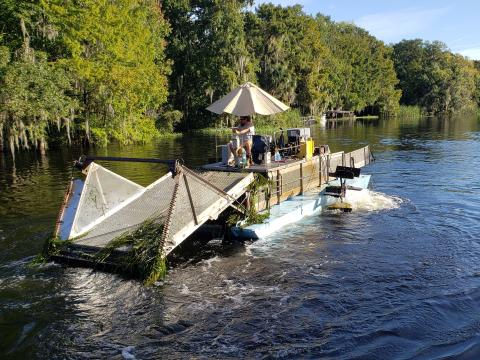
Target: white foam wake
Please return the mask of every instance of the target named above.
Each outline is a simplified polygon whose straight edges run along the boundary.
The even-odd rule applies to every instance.
[[[384,194],[379,192],[372,191],[372,190],[365,189],[360,191],[351,190],[347,190],[345,201],[351,204],[354,211],[374,211],[389,210],[399,208],[403,202],[401,198]]]

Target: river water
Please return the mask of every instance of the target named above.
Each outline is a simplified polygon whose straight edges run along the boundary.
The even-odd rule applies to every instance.
[[[268,238],[252,243],[227,245],[214,240],[170,270],[164,282],[151,287],[111,274],[76,268],[67,268],[51,263],[38,267],[28,265],[51,232],[70,174],[70,163],[86,149],[53,149],[44,157],[31,153],[19,154],[14,165],[8,156],[0,156],[0,352],[2,358],[92,359],[97,358],[131,359],[230,358],[350,358],[383,359],[480,358],[480,122],[475,116],[460,116],[450,119],[429,118],[418,120],[370,120],[332,124],[314,130],[316,142],[329,143],[333,151],[353,149],[371,143],[377,161],[363,171],[373,175],[372,192],[354,212],[310,217]],[[186,165],[197,166],[214,155],[214,136],[197,136],[166,140],[153,145],[98,150],[97,154],[185,159]],[[118,164],[113,169],[141,184],[147,184],[164,173],[162,166]]]

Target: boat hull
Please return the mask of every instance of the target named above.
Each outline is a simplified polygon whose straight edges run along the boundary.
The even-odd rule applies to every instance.
[[[302,195],[295,196],[277,205],[272,206],[269,217],[263,224],[255,224],[247,226],[238,226],[232,227],[231,232],[233,237],[239,239],[258,239],[266,237],[274,233],[287,225],[294,223],[305,217],[319,213],[338,201],[338,199],[325,194],[325,186],[320,191],[316,190],[309,191]],[[370,182],[371,175],[360,175],[360,177],[346,180],[346,185],[359,189],[367,189]],[[337,180],[329,182],[329,185],[339,185]],[[357,190],[347,190],[347,193],[351,191]]]

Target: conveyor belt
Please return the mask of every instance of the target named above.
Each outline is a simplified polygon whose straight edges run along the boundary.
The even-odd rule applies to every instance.
[[[237,199],[244,194],[248,186],[255,179],[252,173],[233,173],[208,171],[196,172],[180,165],[174,178],[170,172],[147,187],[143,187],[123,178],[92,162],[84,171],[87,175],[84,183],[77,183],[62,212],[59,233],[63,240],[70,239],[73,244],[98,248],[103,248],[111,241],[124,233],[133,231],[149,219],[163,225],[163,256],[168,255],[171,251],[209,219],[215,219],[228,207],[234,205]]]

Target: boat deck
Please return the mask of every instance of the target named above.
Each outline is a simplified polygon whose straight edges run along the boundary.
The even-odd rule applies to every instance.
[[[336,171],[337,166],[343,166],[360,168],[369,164],[373,159],[369,146],[364,147],[350,152],[339,152],[316,155],[309,160],[296,158],[286,158],[281,161],[273,161],[269,164],[253,165],[247,168],[237,168],[233,166],[228,166],[221,162],[212,163],[202,166],[202,169],[209,171],[235,173],[257,173],[267,177],[272,182],[269,190],[258,195],[258,210],[262,210],[266,207],[283,202],[290,197],[302,194],[308,190],[320,187],[332,180],[330,174]]]
[[[266,173],[271,171],[282,170],[289,167],[299,165],[308,162],[304,159],[290,158],[279,161],[273,161],[269,164],[259,165],[255,164],[250,166],[246,168],[238,168],[234,166],[225,165],[221,162],[218,162],[204,165],[200,168],[207,170],[214,171],[237,172],[245,172],[262,173]],[[312,158],[319,158],[317,156]]]

